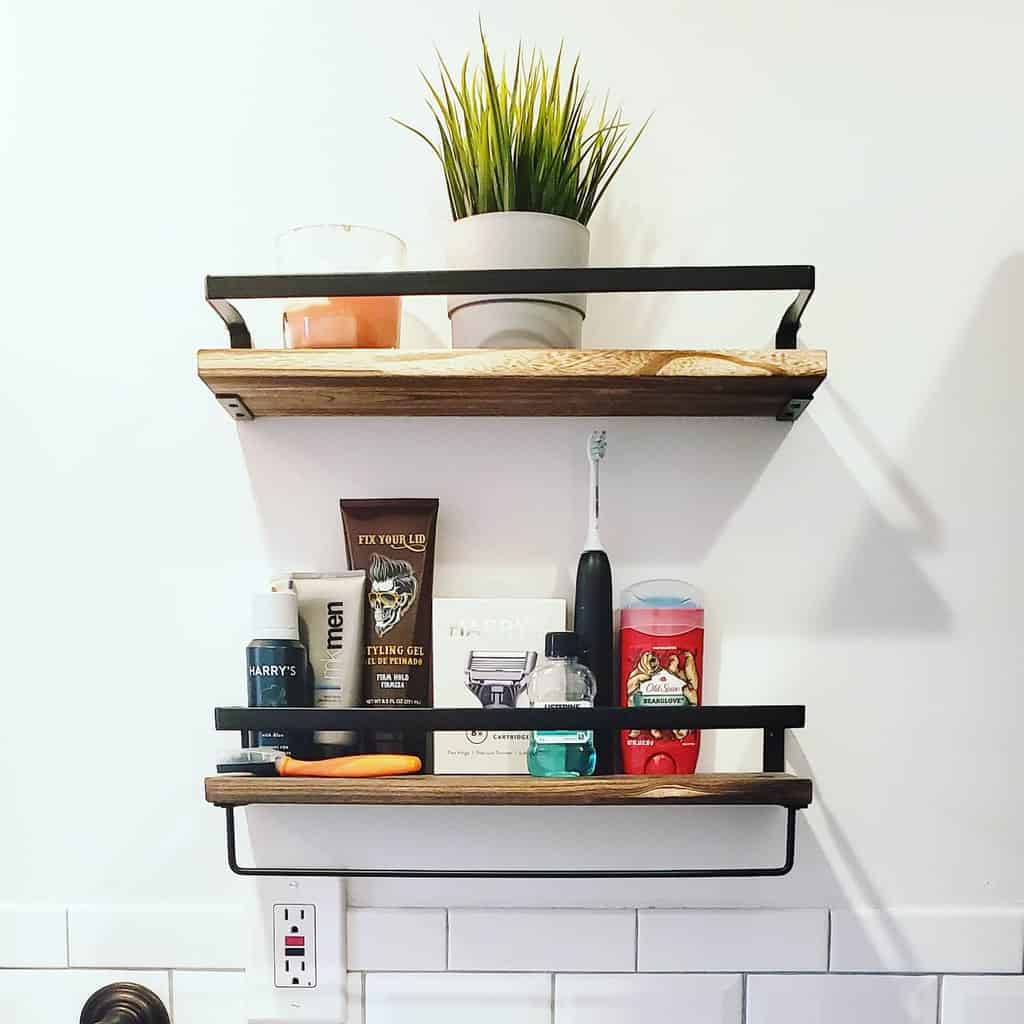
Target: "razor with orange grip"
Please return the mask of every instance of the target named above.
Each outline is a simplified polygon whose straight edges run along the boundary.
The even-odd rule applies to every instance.
[[[423,769],[421,759],[417,756],[397,754],[364,754],[338,757],[315,761],[299,760],[283,754],[275,763],[278,776],[285,777],[344,778],[365,778],[413,774]]]

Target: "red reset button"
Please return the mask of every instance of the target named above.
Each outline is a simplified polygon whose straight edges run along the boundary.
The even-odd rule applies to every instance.
[[[305,945],[304,936],[293,935],[285,936],[285,947],[300,947]]]

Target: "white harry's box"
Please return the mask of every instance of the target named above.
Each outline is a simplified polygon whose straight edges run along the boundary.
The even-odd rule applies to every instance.
[[[560,599],[482,599],[438,598],[433,601],[433,686],[435,707],[491,708],[529,706],[524,684],[528,671],[543,658],[545,633],[565,630],[566,602]],[[527,774],[526,757],[530,733],[502,731],[434,733],[434,772],[438,774]]]

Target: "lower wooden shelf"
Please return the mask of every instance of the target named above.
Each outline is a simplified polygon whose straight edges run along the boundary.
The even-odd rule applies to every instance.
[[[283,778],[222,774],[205,779],[206,800],[224,809],[228,866],[237,875],[263,877],[521,878],[649,878],[653,879],[778,877],[789,872],[794,866],[797,812],[812,803],[812,780],[785,773],[785,729],[804,726],[803,706],[663,706],[658,708],[490,709],[399,708],[395,709],[216,708],[215,720],[218,730],[272,730],[307,733],[320,729],[369,730],[394,727],[419,733],[477,728],[664,728],[757,729],[763,732],[762,765],[777,771],[656,776],[623,775],[562,779],[509,776],[418,775],[364,779]],[[667,867],[655,869],[607,868],[560,868],[320,867],[239,864],[236,837],[236,808],[257,804],[276,805],[567,806],[642,806],[653,807],[719,805],[781,807],[785,812],[785,853],[780,863],[752,866]]]
[[[813,796],[811,780],[783,773],[705,773],[690,775],[656,776],[605,776],[571,779],[550,779],[521,776],[448,776],[428,775],[364,779],[313,779],[218,775],[205,779],[206,801],[229,808],[251,804],[396,805],[480,806],[497,805],[540,806],[678,804],[763,805],[800,809],[809,805]]]

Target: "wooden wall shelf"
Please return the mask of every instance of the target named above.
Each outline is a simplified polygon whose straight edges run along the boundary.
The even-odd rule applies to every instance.
[[[206,277],[206,299],[227,329],[231,349],[199,350],[198,375],[233,419],[293,416],[739,416],[793,421],[801,414],[828,373],[826,352],[796,348],[801,318],[816,286],[813,266],[532,268],[335,274]],[[674,776],[615,776],[564,780],[523,777],[423,776],[361,780],[280,779],[225,775],[206,779],[206,799],[225,810],[228,865],[242,876],[475,878],[705,878],[781,876],[794,865],[797,810],[810,805],[812,782],[783,773],[785,729],[803,726],[803,708],[661,708],[682,727],[755,728],[763,731],[763,773]],[[254,804],[483,805],[765,805],[785,808],[785,858],[779,866],[641,870],[372,869],[242,866],[237,859],[235,812],[237,807]],[[774,350],[313,350],[254,349],[245,319],[233,304],[236,300],[403,295],[550,295],[595,293],[772,291],[798,291],[777,325]],[[426,731],[443,730],[460,709],[351,709],[352,722],[339,728],[372,729],[385,720]],[[219,709],[216,727],[249,732],[271,713],[283,731],[316,731],[317,709]],[[589,724],[610,716],[609,725],[625,727],[630,714],[657,709],[588,709]],[[555,728],[557,711],[546,711],[543,728]],[[531,712],[509,710],[525,726]],[[486,711],[488,729],[501,711]]]
[[[235,348],[198,351],[198,374],[234,420],[279,416],[749,416],[793,421],[802,411],[828,372],[825,351],[800,349],[738,350],[629,350],[607,349],[561,350],[300,350]]]
[[[785,875],[794,865],[797,812],[811,804],[812,781],[785,773],[785,729],[804,727],[804,706],[663,706],[644,708],[494,709],[474,708],[350,708],[346,709],[217,707],[214,720],[218,731],[242,731],[242,745],[249,745],[249,731],[264,729],[292,734],[335,729],[363,732],[379,729],[408,730],[415,734],[466,729],[651,728],[756,729],[763,732],[761,773],[654,776],[602,776],[567,779],[536,778],[528,776],[453,776],[423,775],[370,779],[311,779],[222,774],[205,779],[206,801],[224,808],[228,861],[231,870],[243,876],[388,877],[423,878],[679,878],[765,877]],[[272,867],[240,865],[237,857],[235,809],[249,805],[581,806],[761,805],[785,809],[785,857],[779,865],[744,867],[554,870],[540,869],[304,868],[286,865]]]
[[[524,776],[447,776],[429,775],[366,779],[309,779],[219,775],[205,779],[206,800],[220,806],[241,806],[249,804],[353,804],[357,805],[540,806],[678,804],[765,805],[802,809],[811,803],[812,787],[810,780],[780,773],[716,774],[711,773],[676,776],[603,776],[572,779],[553,779]]]

